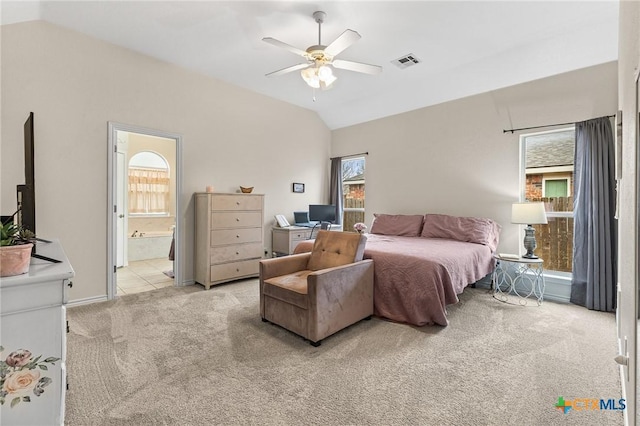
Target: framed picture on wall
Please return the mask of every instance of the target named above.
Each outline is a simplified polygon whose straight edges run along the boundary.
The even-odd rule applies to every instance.
[[[305,191],[305,184],[303,183],[293,183],[292,186],[292,191],[295,193],[304,193]]]

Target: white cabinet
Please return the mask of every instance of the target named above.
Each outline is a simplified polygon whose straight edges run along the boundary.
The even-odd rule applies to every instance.
[[[72,285],[70,280],[75,274],[58,241],[47,243],[37,243],[37,253],[61,261],[54,263],[35,258],[31,259],[29,273],[0,279],[0,345],[2,349],[0,356],[1,381],[0,394],[0,425],[62,425],[64,421],[66,383],[66,314],[67,290]]]
[[[195,280],[207,289],[213,285],[244,278],[259,276],[259,262],[263,254],[263,213],[264,195],[258,194],[195,193],[196,224],[195,231]]]
[[[274,256],[288,255],[293,254],[296,246],[302,241],[315,238],[320,227],[313,228],[294,226],[290,226],[288,227],[276,227],[272,228],[272,251]],[[342,231],[342,226],[331,224],[328,230],[335,231]]]
[[[278,228],[272,228],[272,250],[275,256],[293,254],[294,249],[300,242],[311,238],[312,229],[307,227],[302,227],[290,226],[292,227]]]

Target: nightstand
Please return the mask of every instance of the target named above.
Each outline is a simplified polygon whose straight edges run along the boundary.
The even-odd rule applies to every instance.
[[[544,262],[542,258],[532,259],[521,257],[515,257],[500,255],[493,255],[496,260],[496,267],[492,275],[492,281],[493,297],[503,302],[511,303],[510,297],[520,305],[525,306],[530,301],[535,300],[538,306],[542,304],[545,286],[543,266]]]

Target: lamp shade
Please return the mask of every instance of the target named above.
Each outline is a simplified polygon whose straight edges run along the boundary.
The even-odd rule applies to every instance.
[[[522,203],[514,203],[512,206],[512,218],[511,222],[515,224],[547,224],[547,219],[544,204],[543,202],[526,202]]]
[[[305,69],[301,71],[301,75],[304,80],[309,86],[313,88],[318,88],[327,89],[338,79],[333,73],[332,68],[328,65],[323,65],[319,66],[311,67]]]

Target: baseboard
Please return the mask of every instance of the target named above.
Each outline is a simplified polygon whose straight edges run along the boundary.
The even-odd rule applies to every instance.
[[[65,306],[70,307],[82,305],[94,303],[106,301],[108,300],[106,295],[101,295],[103,296],[96,296],[82,299],[78,299],[67,302]]]
[[[82,305],[94,303],[106,301],[108,300],[106,295],[101,296],[96,296],[82,299],[78,299],[70,301],[65,305],[68,307],[70,307]],[[195,285],[196,284],[195,280],[187,280],[183,281],[180,285],[181,286]]]

